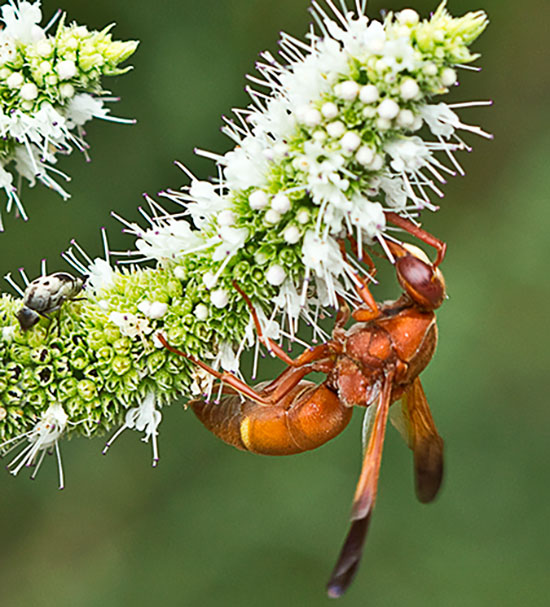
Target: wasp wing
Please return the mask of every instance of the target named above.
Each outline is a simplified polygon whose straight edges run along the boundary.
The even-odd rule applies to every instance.
[[[331,598],[337,598],[343,595],[351,583],[359,565],[368,528],[375,501],[385,433],[393,383],[394,372],[392,370],[386,377],[375,410],[374,419],[371,426],[371,415],[367,416],[363,434],[369,438],[365,449],[362,467],[353,502],[351,520],[351,526],[327,586],[328,593]]]
[[[437,431],[420,379],[416,378],[412,384],[405,392],[401,402],[401,408],[393,406],[390,418],[393,424],[401,433],[414,455],[414,462],[416,493],[419,500],[424,503],[431,502],[436,496],[441,485],[443,474],[443,441]]]

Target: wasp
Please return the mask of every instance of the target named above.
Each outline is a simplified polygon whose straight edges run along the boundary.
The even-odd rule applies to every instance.
[[[28,284],[23,295],[23,305],[16,315],[22,330],[25,331],[31,328],[39,322],[41,316],[49,319],[51,314],[60,310],[65,301],[75,299],[82,289],[84,284],[83,280],[65,272],[59,272],[39,277]]]
[[[437,329],[435,313],[446,297],[445,284],[441,271],[416,247],[387,242],[394,256],[397,276],[404,293],[396,301],[379,305],[374,301],[365,280],[357,290],[363,304],[351,313],[342,299],[331,338],[328,342],[307,350],[294,360],[276,343],[264,337],[255,310],[248,296],[235,284],[250,309],[260,341],[289,366],[273,381],[251,387],[234,375],[217,371],[193,357],[170,346],[163,336],[158,337],[170,351],[186,358],[224,383],[220,404],[199,400],[190,401],[190,406],[204,426],[225,442],[240,449],[264,455],[290,455],[317,448],[341,433],[349,423],[354,407],[367,408],[365,447],[361,472],[353,500],[350,529],[327,586],[329,597],[341,597],[352,582],[358,567],[375,502],[386,425],[391,403],[402,401],[394,422],[399,424],[413,453],[416,493],[419,500],[425,503],[432,501],[440,488],[443,472],[443,442],[436,429],[419,376],[429,363],[436,349]],[[323,372],[327,378],[318,385],[303,378],[311,372]],[[351,316],[355,322],[349,329],[344,328]]]

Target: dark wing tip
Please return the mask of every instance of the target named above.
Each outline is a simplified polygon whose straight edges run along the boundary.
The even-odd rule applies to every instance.
[[[370,521],[372,510],[365,517],[353,521],[327,586],[327,591],[329,598],[340,598],[347,590],[351,584],[357,571],[361,558],[364,544]]]
[[[419,501],[423,503],[428,503],[434,500],[437,495],[442,483],[443,475],[443,441],[438,437],[439,440],[433,440],[422,445],[422,448],[415,451],[415,476],[416,494]]]

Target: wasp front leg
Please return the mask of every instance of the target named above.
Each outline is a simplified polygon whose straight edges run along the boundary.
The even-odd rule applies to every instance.
[[[408,220],[393,212],[387,212],[385,217],[396,226],[404,230],[426,244],[435,248],[437,252],[436,260],[433,265],[436,269],[442,262],[446,254],[447,244],[421,228],[409,220]]]

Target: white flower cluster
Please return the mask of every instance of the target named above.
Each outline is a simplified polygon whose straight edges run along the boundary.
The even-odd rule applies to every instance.
[[[102,94],[100,79],[103,75],[122,73],[116,66],[134,52],[137,42],[112,42],[108,32],[89,32],[86,27],[74,25],[66,26],[62,17],[54,36],[47,33],[60,16],[59,11],[45,28],[40,27],[42,16],[39,0],[33,4],[15,0],[0,8],[4,27],[0,31],[0,130],[0,186],[7,195],[7,212],[14,208],[24,220],[27,216],[18,194],[20,178],[25,178],[32,188],[38,180],[66,199],[70,196],[55,177],[68,182],[69,177],[54,167],[58,154],[70,154],[75,148],[86,154],[88,147],[84,139],[83,125],[94,118],[126,122],[134,122],[111,117],[104,103],[110,99],[97,97]],[[0,230],[4,229],[0,215]]]
[[[246,110],[235,110],[236,120],[226,120],[225,132],[237,143],[234,149],[222,156],[200,150],[196,152],[217,162],[220,181],[214,184],[198,181],[189,173],[192,185],[179,192],[169,191],[165,195],[183,206],[197,229],[193,231],[181,216],[154,218],[148,231],[132,225],[130,230],[139,237],[137,248],[147,258],[178,260],[188,254],[214,248],[213,259],[221,264],[203,278],[213,290],[226,268],[261,229],[282,246],[298,249],[303,271],[297,281],[297,273],[259,250],[254,260],[265,269],[266,284],[301,292],[301,310],[291,306],[287,312],[294,322],[306,304],[306,291],[312,277],[316,290],[326,292],[329,305],[356,280],[357,267],[342,256],[338,241],[352,234],[360,248],[379,242],[391,259],[385,244],[389,228],[388,211],[414,221],[424,209],[438,210],[430,196],[441,197],[445,176],[464,172],[453,153],[469,148],[457,132],[463,130],[489,137],[481,128],[463,124],[454,110],[460,107],[489,103],[433,104],[432,97],[445,93],[458,82],[457,70],[478,57],[467,49],[488,24],[484,12],[470,13],[460,18],[450,17],[443,2],[429,20],[422,21],[412,8],[388,15],[383,23],[366,17],[359,2],[355,12],[341,12],[331,0],[325,0],[328,9],[313,1],[313,12],[319,32],[310,31],[307,44],[283,32],[280,53],[286,64],[280,63],[267,51],[257,65],[260,76],[248,78],[267,93],[249,89],[253,103]],[[227,292],[212,290],[212,304],[219,308],[228,304]]]

